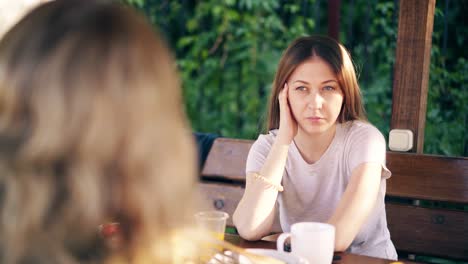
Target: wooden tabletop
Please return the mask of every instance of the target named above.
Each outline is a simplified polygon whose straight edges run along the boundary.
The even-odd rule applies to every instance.
[[[333,260],[333,264],[389,264],[394,263],[403,264],[415,264],[418,262],[404,261],[400,261],[396,262],[391,260],[370,257],[348,253],[342,252],[335,252],[334,259],[338,259],[334,261]],[[276,249],[276,243],[269,241],[248,241],[241,238],[240,236],[232,234],[225,234],[225,240],[240,247],[245,248],[257,248]]]

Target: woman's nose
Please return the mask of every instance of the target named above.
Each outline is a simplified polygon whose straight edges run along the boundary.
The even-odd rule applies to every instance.
[[[308,107],[312,109],[321,109],[323,104],[324,100],[323,96],[318,92],[313,92],[309,94],[308,99]]]

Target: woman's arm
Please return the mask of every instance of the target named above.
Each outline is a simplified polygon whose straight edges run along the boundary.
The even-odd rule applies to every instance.
[[[233,217],[233,221],[241,237],[248,240],[258,240],[270,232],[276,214],[275,207],[278,190],[271,185],[254,177],[255,176],[248,172],[246,188],[244,194],[235,211]],[[259,174],[274,185],[279,186],[283,175],[288,152],[289,144],[285,144],[277,137],[272,147]]]
[[[285,83],[283,88],[278,97],[280,109],[280,125],[278,133],[261,169],[258,173],[259,177],[263,177],[266,181],[263,181],[251,173],[247,173],[247,181],[244,195],[234,213],[233,217],[233,221],[239,233],[244,239],[251,240],[258,240],[270,232],[275,216],[275,207],[278,191],[274,186],[280,186],[285,167],[289,146],[297,132],[297,123],[290,110],[288,98],[289,86]],[[253,155],[260,155],[254,152]]]
[[[373,210],[377,199],[380,187],[382,168],[381,163],[373,162],[369,162],[357,166],[353,171],[348,185],[339,203],[337,208],[328,222],[336,227],[335,242],[335,251],[343,251],[348,248]]]

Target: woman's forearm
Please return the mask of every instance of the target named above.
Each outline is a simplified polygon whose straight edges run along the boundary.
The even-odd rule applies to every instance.
[[[244,194],[233,216],[233,221],[240,235],[247,240],[258,240],[270,232],[275,216],[275,207],[278,191],[273,185],[280,186],[282,177],[284,170],[288,152],[289,145],[284,144],[280,140],[276,140],[271,149],[266,159],[264,164],[259,173],[260,176],[265,178],[273,184],[262,181],[251,175],[247,175],[247,182]]]
[[[285,166],[288,154],[289,144],[282,142],[280,138],[277,138],[274,143],[259,173],[262,176],[268,179],[274,183],[280,186]]]
[[[367,163],[361,165],[353,171],[350,182],[337,208],[332,216],[327,222],[334,225],[336,229],[335,238],[335,251],[344,251],[348,248],[371,213],[375,205],[380,185],[380,175],[381,165],[377,163]]]

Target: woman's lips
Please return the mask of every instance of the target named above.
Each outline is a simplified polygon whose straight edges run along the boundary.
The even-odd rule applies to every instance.
[[[314,122],[317,122],[323,119],[324,118],[318,117],[307,117],[307,120]]]

